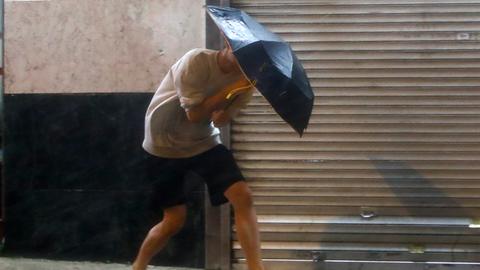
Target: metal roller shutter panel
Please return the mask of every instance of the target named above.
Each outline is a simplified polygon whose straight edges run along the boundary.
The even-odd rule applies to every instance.
[[[480,229],[477,228],[480,215],[480,0],[336,0],[300,1],[286,0],[233,0],[230,5],[244,10],[290,43],[307,71],[316,95],[316,101],[309,127],[301,139],[277,115],[259,93],[231,126],[231,147],[253,191],[260,225],[263,255],[267,264],[279,269],[318,269],[321,265],[331,269],[357,269],[348,267],[364,266],[370,269],[423,269],[426,262],[441,269],[441,262],[457,262],[455,269],[479,269],[473,264],[459,264],[480,262]],[[245,269],[244,255],[233,233],[233,269]]]

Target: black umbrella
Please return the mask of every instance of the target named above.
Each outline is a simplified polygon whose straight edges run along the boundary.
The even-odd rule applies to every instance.
[[[314,101],[314,95],[304,69],[289,45],[278,36],[268,30],[240,9],[211,6],[207,6],[208,13],[219,28],[224,34],[245,75],[252,81],[256,81],[256,87],[272,106],[279,115],[298,132],[301,136],[308,125]]]

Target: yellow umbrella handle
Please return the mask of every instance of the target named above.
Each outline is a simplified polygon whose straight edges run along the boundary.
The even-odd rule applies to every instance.
[[[226,97],[227,101],[228,100],[233,96],[237,94],[238,92],[242,92],[242,91],[250,89],[251,87],[255,87],[256,83],[256,80],[252,80],[254,81],[249,81],[250,83],[250,85],[245,86],[237,88],[236,88],[230,91]]]

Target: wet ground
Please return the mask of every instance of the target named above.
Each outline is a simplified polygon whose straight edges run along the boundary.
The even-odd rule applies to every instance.
[[[14,258],[0,258],[0,269],[3,270],[101,270],[131,270],[131,265],[108,263],[84,262],[58,261],[45,260],[37,259]],[[198,270],[200,269],[187,268],[150,266],[147,270]]]

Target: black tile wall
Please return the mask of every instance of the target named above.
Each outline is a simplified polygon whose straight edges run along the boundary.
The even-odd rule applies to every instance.
[[[125,262],[132,261],[147,231],[161,219],[161,211],[154,203],[149,184],[155,176],[162,177],[152,164],[145,162],[147,155],[142,148],[144,114],[151,97],[148,93],[130,94],[25,94],[5,96],[5,148],[4,175],[6,182],[6,236],[5,251],[7,255],[62,259]],[[189,215],[185,227],[154,260],[153,264],[176,266],[204,268],[204,203],[203,186],[196,180],[191,181],[196,184],[189,206]]]

